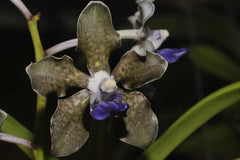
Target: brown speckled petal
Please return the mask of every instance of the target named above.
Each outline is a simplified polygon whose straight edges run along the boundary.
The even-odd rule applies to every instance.
[[[72,60],[71,58],[67,56],[63,56],[62,58],[51,57],[47,57],[38,62],[30,64],[26,69],[26,71],[29,76],[31,81],[32,87],[36,92],[43,96],[48,96],[46,95],[53,92],[57,93],[59,97],[65,96],[65,92],[68,87],[76,87],[87,88],[89,76],[86,74],[80,71],[73,65]]]
[[[148,83],[158,79],[163,75],[167,68],[168,64],[166,60],[158,54],[150,52],[147,51],[147,52],[146,56],[140,56],[134,51],[130,51],[128,52],[122,56],[118,64],[113,71],[112,76],[113,74],[116,81],[116,82],[120,82],[122,83],[124,88],[129,89],[138,88]]]
[[[132,92],[128,93],[124,93],[123,99],[123,103],[127,103],[129,104],[129,108],[127,112],[127,116],[123,118],[123,119],[125,123],[126,132],[126,136],[120,138],[120,140],[127,143],[137,147],[145,149],[146,148],[153,143],[157,135],[158,131],[158,121],[156,116],[153,112],[151,108],[150,104],[143,94],[139,92]]]
[[[97,1],[91,1],[82,12],[79,17],[77,27],[77,31],[78,43],[77,50],[85,53],[88,61],[88,68],[90,73],[92,74],[100,70],[104,70],[109,73],[110,72],[110,68],[108,60],[111,50],[120,47],[121,43],[119,34],[114,30],[112,23],[111,16],[110,12],[108,8],[104,3]]]
[[[59,100],[58,101],[58,106],[54,114],[51,119],[51,125],[50,129],[51,133],[51,148],[52,154],[59,157],[60,156],[66,156],[71,154],[75,152],[82,147],[85,143],[89,136],[89,134],[84,127],[83,122],[82,123],[84,112],[89,102],[89,98],[90,96],[89,91],[85,89],[80,91],[72,96],[65,99]]]

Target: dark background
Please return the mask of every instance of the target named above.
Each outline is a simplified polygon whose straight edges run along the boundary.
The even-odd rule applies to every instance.
[[[154,29],[160,28],[169,30],[170,36],[160,48],[187,48],[197,44],[206,44],[217,48],[225,53],[226,55],[239,64],[240,52],[238,37],[240,21],[240,1],[220,0],[172,0],[170,1],[159,0],[155,1],[156,9],[154,16],[148,21],[148,25]],[[35,107],[35,93],[32,91],[28,77],[25,71],[25,67],[34,61],[34,53],[32,44],[26,21],[23,16],[18,10],[10,1],[5,0],[0,2],[0,37],[1,41],[0,48],[0,80],[1,84],[0,91],[0,107],[15,118],[30,130],[34,131]],[[205,96],[214,91],[226,85],[231,83],[205,71],[192,63],[186,55],[176,63],[170,65],[165,75],[159,80],[140,89],[146,95],[159,119],[159,136],[180,116],[189,108]],[[223,160],[228,160],[240,157],[240,127],[239,123],[240,119],[239,105],[231,108],[216,116],[199,129],[170,155],[168,159],[185,160],[210,160],[214,159]],[[38,26],[44,50],[60,42],[76,37],[76,24],[79,14],[89,1],[71,0],[66,1],[62,0],[23,0],[33,15],[41,11],[41,18]],[[102,154],[104,160],[136,159],[143,151],[118,141],[110,136],[106,129],[104,133],[104,140]],[[126,20],[128,16],[134,14],[137,6],[133,0],[122,0],[116,1],[105,0],[111,11],[114,26],[116,30],[132,28],[130,23]],[[0,159],[6,160],[19,159],[29,159],[13,144],[9,144],[5,142],[0,142]],[[123,41],[123,47],[110,56],[110,62],[112,66],[116,65],[118,60],[122,54],[128,50],[134,42],[132,41]],[[56,56],[67,54],[74,58],[74,63],[78,66],[82,66],[78,62],[84,63],[74,49],[70,49],[57,54]],[[87,150],[87,143],[80,151],[68,157],[61,159],[83,159],[89,154]],[[57,99],[53,99],[48,105],[50,112],[54,111]],[[81,69],[86,71],[86,67]]]

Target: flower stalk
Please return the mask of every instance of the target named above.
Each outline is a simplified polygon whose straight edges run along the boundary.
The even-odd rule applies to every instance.
[[[37,21],[40,19],[40,15],[39,13],[34,16],[31,13],[25,5],[21,0],[10,0],[20,11],[23,14],[27,21],[28,26],[31,36],[33,43],[34,48],[35,56],[36,61],[40,61],[43,57],[44,59],[44,51],[41,42],[39,34],[37,25]],[[38,145],[36,146],[40,145],[37,149],[33,150],[33,153],[36,160],[43,160],[44,158],[43,150],[41,145],[45,142],[45,137],[43,136],[45,132],[45,115],[46,103],[47,99],[39,95],[37,95],[36,110],[35,133],[34,132],[35,137],[35,143]]]
[[[121,39],[129,39],[140,40],[142,38],[140,32],[139,34],[139,29],[129,29],[127,30],[120,30],[116,31],[119,33]]]
[[[45,51],[45,55],[50,56],[51,56],[57,53],[70,48],[78,46],[77,45],[77,38],[69,40],[68,40],[55,45],[50,48],[46,50]]]
[[[31,20],[32,16],[31,12],[30,12],[23,2],[20,0],[10,0],[20,11],[24,16],[26,19],[27,20]]]
[[[68,40],[55,45],[46,50],[45,51],[45,55],[47,56],[51,56],[57,53],[70,48],[78,46],[77,45],[77,40],[78,42],[77,38],[73,38],[75,39]],[[138,32],[140,31],[137,29],[129,29],[127,30],[119,30],[117,31],[120,36],[121,39],[127,39],[140,40],[141,38],[141,37]]]
[[[38,12],[38,14],[34,16],[29,20],[27,20],[28,27],[30,32],[34,48],[35,56],[35,60],[38,61],[39,61],[44,58],[44,52],[40,38],[37,25],[37,21],[40,19],[40,15]]]
[[[37,149],[33,151],[35,158],[38,158],[38,160],[44,160],[44,156],[42,148],[43,144],[44,146],[45,138],[45,128],[46,130],[45,121],[45,115],[46,105],[47,99],[46,98],[39,95],[37,95],[36,106],[36,111],[35,130],[34,134],[35,136],[35,142],[38,146],[39,145]],[[44,51],[41,42],[38,30],[37,23],[37,22],[40,18],[40,14],[38,14],[34,16],[33,15],[32,19],[27,21],[29,30],[30,32],[33,43],[35,55],[35,60],[38,61],[39,61],[44,58]]]
[[[31,141],[23,139],[18,137],[3,133],[0,132],[0,140],[3,141],[11,143],[20,144],[27,147],[31,149],[33,149],[33,146]]]

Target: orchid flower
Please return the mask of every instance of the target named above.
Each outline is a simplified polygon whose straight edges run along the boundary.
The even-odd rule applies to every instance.
[[[161,56],[153,52],[147,51],[145,57],[141,57],[134,51],[129,51],[122,56],[119,62],[112,72],[108,60],[112,50],[121,46],[121,39],[119,35],[113,28],[110,11],[106,5],[101,2],[95,1],[91,1],[80,14],[77,25],[77,34],[78,42],[77,49],[78,53],[85,53],[87,60],[87,65],[90,75],[80,71],[73,65],[72,60],[69,56],[65,56],[58,58],[51,56],[29,65],[26,70],[30,78],[33,90],[39,94],[46,97],[50,93],[55,92],[59,98],[65,96],[66,89],[70,87],[79,87],[83,89],[71,96],[63,99],[59,99],[57,108],[51,119],[51,124],[50,128],[52,145],[51,147],[52,153],[58,156],[66,156],[72,154],[83,146],[90,135],[85,128],[83,122],[83,116],[85,111],[89,110],[91,117],[97,120],[103,120],[111,117],[112,122],[109,128],[113,135],[118,135],[110,128],[115,127],[124,128],[127,132],[117,137],[124,142],[145,149],[154,142],[158,132],[158,121],[156,116],[152,110],[149,102],[141,92],[131,90],[142,86],[160,78],[164,73],[168,65],[167,61]],[[114,120],[119,120],[123,121],[123,126],[115,126]],[[120,82],[123,88],[117,87]],[[90,106],[90,111],[87,107]]]
[[[135,0],[138,5],[138,11],[133,15],[128,18],[128,19],[131,23],[134,29],[139,29],[138,33],[141,38],[136,45],[135,44],[132,48],[135,52],[141,56],[145,56],[147,51],[155,52],[159,54],[165,58],[169,63],[173,63],[177,61],[180,57],[189,52],[187,49],[167,49],[157,50],[166,39],[169,35],[169,31],[160,29],[156,30],[152,30],[148,27],[144,25],[150,17],[151,18],[154,13],[155,9],[155,5],[153,3],[154,0]]]

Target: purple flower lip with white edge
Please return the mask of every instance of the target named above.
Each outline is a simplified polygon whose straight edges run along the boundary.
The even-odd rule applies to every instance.
[[[122,99],[123,95],[121,91],[118,89],[115,81],[112,75],[111,77],[107,72],[103,71],[100,71],[96,73],[89,79],[88,87],[91,92],[92,90],[92,93],[90,103],[90,114],[94,119],[99,120],[103,120],[109,117],[118,117],[123,116],[121,117],[126,117],[126,112],[129,107],[130,106],[126,103],[122,103]]]

